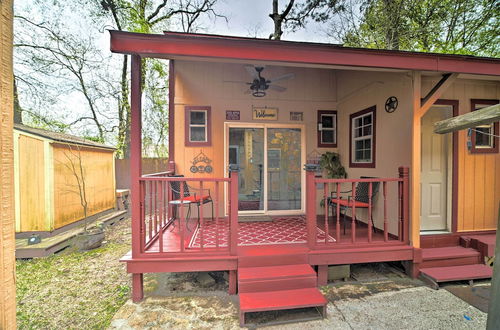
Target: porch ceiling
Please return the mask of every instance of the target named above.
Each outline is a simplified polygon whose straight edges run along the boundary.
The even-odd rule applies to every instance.
[[[469,56],[394,51],[350,48],[337,45],[234,37],[166,32],[165,35],[153,34],[145,34],[117,31],[110,31],[111,39],[111,50],[116,53],[135,54],[145,57],[153,57],[169,59],[181,58],[204,59],[208,61],[240,61],[244,63],[256,63],[260,61],[282,65],[291,65],[308,66],[343,69],[350,68],[360,70],[388,70],[392,71],[411,70],[442,72],[451,72],[484,75],[500,76],[500,59]]]

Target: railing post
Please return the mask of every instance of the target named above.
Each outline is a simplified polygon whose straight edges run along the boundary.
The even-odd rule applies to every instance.
[[[409,237],[409,201],[410,203],[409,194],[409,167],[399,167],[399,177],[403,179],[402,186],[403,184],[402,191],[403,196],[402,201],[402,208],[403,230],[403,241],[408,244],[410,242]]]
[[[316,244],[317,235],[316,231],[317,223],[316,196],[315,174],[320,166],[316,164],[305,164],[304,169],[306,172],[306,214],[307,236],[307,240],[309,248],[313,249]],[[329,206],[325,205],[326,210]]]
[[[238,184],[239,166],[235,164],[231,164],[229,167],[230,178],[229,199],[229,212],[230,234],[230,239],[229,243],[230,251],[230,255],[237,255],[238,233]]]

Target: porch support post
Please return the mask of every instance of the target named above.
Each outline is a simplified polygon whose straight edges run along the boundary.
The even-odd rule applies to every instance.
[[[131,196],[132,235],[132,257],[136,259],[142,251],[141,232],[141,195],[140,191],[141,163],[141,123],[142,119],[141,112],[141,81],[142,77],[141,66],[141,58],[137,55],[132,55],[131,68],[131,130],[130,134],[131,138],[130,153]],[[139,281],[139,277],[134,276],[134,281]],[[142,288],[142,275],[140,278]]]
[[[137,303],[143,299],[143,274],[141,273],[133,273],[132,276],[132,298],[133,302]]]
[[[421,150],[421,118],[419,113],[421,104],[421,73],[417,71],[413,73],[413,86],[412,105],[413,109],[412,150],[411,192],[410,196],[411,200],[410,204],[411,212],[411,239],[412,245],[416,248],[420,248],[420,202],[421,204],[420,195]]]
[[[230,270],[229,273],[229,289],[228,293],[231,295],[233,295],[237,293],[237,271],[235,270]]]
[[[317,210],[316,209],[316,186],[314,180],[316,171],[318,170],[319,166],[318,164],[305,164],[304,167],[306,171],[306,213],[307,235],[307,239],[309,248],[313,249],[316,243]],[[328,206],[325,204],[325,211],[328,211]]]
[[[421,192],[420,185],[421,179],[420,175],[421,171],[421,119],[432,106],[455,81],[458,77],[458,73],[452,73],[444,74],[442,78],[429,92],[422,100],[422,95],[421,86],[422,84],[420,71],[413,71],[413,91],[412,95],[413,117],[412,144],[411,189],[411,241],[414,247],[420,248],[420,222]]]
[[[235,164],[231,164],[229,167],[230,176],[229,203],[229,211],[230,233],[230,255],[237,255],[238,225],[238,178],[239,166]]]
[[[323,286],[327,285],[328,279],[328,265],[318,265],[318,281],[317,285],[319,286]]]

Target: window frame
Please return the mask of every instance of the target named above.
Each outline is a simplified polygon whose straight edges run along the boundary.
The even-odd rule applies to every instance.
[[[211,146],[211,106],[185,106],[185,146]],[[205,127],[205,141],[191,141],[191,127]],[[191,112],[206,112],[205,119],[205,125],[197,124],[191,124]]]
[[[317,145],[318,147],[329,148],[336,148],[338,143],[337,139],[338,133],[337,135],[338,129],[338,118],[337,111],[333,110],[318,110],[317,113],[317,120],[318,126],[316,127],[317,131]],[[327,115],[334,116],[335,120],[333,121],[334,123],[334,128],[330,128],[326,130],[332,130],[334,133],[334,143],[324,143],[322,140],[322,134],[323,128],[320,132],[319,127],[320,122],[322,125],[322,117],[323,115]]]
[[[471,144],[470,153],[474,154],[493,153],[498,153],[499,149],[499,138],[497,137],[499,134],[499,122],[495,122],[493,125],[493,135],[497,135],[492,137],[493,145],[492,147],[476,147],[476,136],[477,132],[473,131],[471,133]],[[500,100],[490,99],[471,99],[471,112],[480,109],[476,109],[476,105],[484,105],[488,106],[498,104]]]
[[[349,118],[349,142],[350,144],[349,149],[349,167],[354,168],[375,168],[376,164],[376,107],[375,105],[357,112],[351,114]],[[372,117],[371,148],[371,162],[354,162],[355,149],[354,142],[356,141],[353,135],[354,132],[353,127],[355,118],[356,119],[371,113]]]

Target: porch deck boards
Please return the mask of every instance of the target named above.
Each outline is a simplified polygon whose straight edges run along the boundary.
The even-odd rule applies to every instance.
[[[265,235],[262,231],[253,233],[248,231],[239,234],[239,248],[265,245],[270,246],[284,245],[299,246],[305,247],[307,245],[305,240],[297,239],[296,231],[301,231],[305,234],[307,230],[305,220],[301,226],[294,222],[293,235],[287,236],[282,236],[274,243],[269,243],[269,237]],[[327,244],[325,241],[326,234],[324,216],[318,216],[317,225],[318,234],[317,239],[318,246],[324,245],[333,246],[337,245],[342,246],[351,243],[352,224],[350,221],[346,222],[345,233],[342,225],[341,228],[338,242],[336,241],[337,237],[335,230],[335,219],[329,217],[328,223],[329,229],[328,233],[329,237]],[[178,223],[173,227],[169,227],[165,229],[162,236],[163,244],[163,252],[181,252],[181,236],[178,229]],[[201,250],[198,244],[194,247],[189,247],[196,232],[195,228],[197,223],[197,219],[188,219],[187,226],[192,229],[184,231],[184,241],[185,251],[192,252]],[[275,217],[272,222],[258,222],[252,223],[258,225],[265,225],[268,232],[275,232],[280,230],[287,229],[279,222],[298,217],[296,216],[290,217]],[[368,243],[368,226],[358,223],[356,226],[356,243]],[[372,243],[384,243],[384,236],[382,231],[372,231]],[[159,252],[159,241],[157,238],[148,248],[145,252]],[[215,249],[215,245],[213,244],[203,249],[209,251]],[[251,223],[247,222],[239,224],[253,228]],[[227,239],[219,246],[227,248]],[[397,242],[397,239],[389,237],[389,242]],[[223,237],[227,233],[220,231],[220,237]],[[213,220],[206,219],[204,223],[208,223]]]

